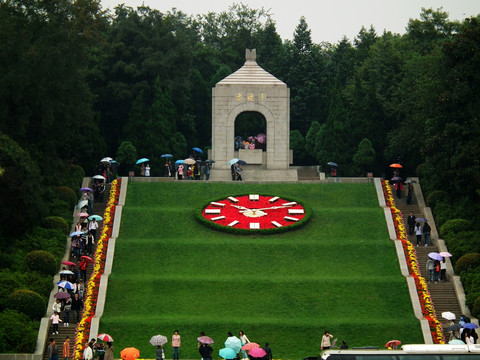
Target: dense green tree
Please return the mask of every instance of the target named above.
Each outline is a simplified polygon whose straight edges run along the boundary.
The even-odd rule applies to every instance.
[[[374,167],[375,161],[375,152],[370,141],[366,138],[363,138],[359,144],[356,152],[353,157],[353,162],[356,168],[360,175],[365,176],[367,172],[372,172]]]
[[[297,130],[294,130],[290,132],[290,147],[293,151],[293,160],[295,165],[304,165],[306,160],[307,156],[305,149],[305,140],[301,133]]]
[[[120,174],[127,175],[129,171],[133,171],[135,164],[137,160],[137,150],[135,146],[129,141],[123,141],[120,145],[116,153],[116,158],[120,165],[119,170]]]

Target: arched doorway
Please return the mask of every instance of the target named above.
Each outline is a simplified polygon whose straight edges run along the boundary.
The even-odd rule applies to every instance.
[[[254,111],[245,111],[238,115],[235,120],[235,149],[237,152],[240,148],[247,149],[259,149],[266,152],[267,141],[266,143],[267,123],[265,118],[261,113]]]

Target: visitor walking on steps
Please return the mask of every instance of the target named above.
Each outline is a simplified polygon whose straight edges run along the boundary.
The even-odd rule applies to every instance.
[[[410,214],[407,219],[408,229],[408,235],[411,236],[414,234],[414,230],[416,221],[416,218],[414,214],[413,216],[413,212],[410,212]]]
[[[69,336],[66,336],[65,342],[63,344],[63,351],[62,353],[64,360],[69,360],[70,358],[70,340]]]
[[[173,358],[174,360],[178,360],[179,358],[181,343],[181,337],[178,330],[175,330],[174,334],[172,337]]]
[[[421,244],[422,232],[422,226],[421,228],[420,223],[417,222],[414,229],[416,237],[416,246],[419,246]]]
[[[429,258],[426,263],[426,268],[428,272],[428,281],[429,283],[434,281],[434,278],[435,264],[433,260]]]
[[[50,318],[50,319],[52,322],[52,334],[58,334],[58,323],[63,321],[61,320],[58,312],[55,312]]]
[[[431,227],[429,225],[427,220],[426,220],[423,227],[423,233],[425,242],[425,246],[427,246],[429,245],[429,241],[430,237]]]
[[[447,267],[445,259],[443,259],[440,264],[440,281],[442,282],[446,282],[447,278],[446,277],[446,271]]]
[[[58,348],[54,339],[52,338],[49,339],[49,344],[47,348],[47,352],[48,360],[58,360]]]

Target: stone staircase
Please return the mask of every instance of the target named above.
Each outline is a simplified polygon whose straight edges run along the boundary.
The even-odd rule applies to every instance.
[[[299,167],[297,170],[298,179],[299,181],[304,180],[319,180],[319,175],[316,170],[315,168],[309,167],[303,166],[305,167]]]
[[[441,322],[444,328],[449,327],[449,321],[442,318],[441,316],[442,312],[450,311],[456,315],[457,322],[461,315],[461,308],[452,281],[447,277],[447,282],[428,283],[428,287],[435,309],[437,319]],[[426,264],[429,252],[438,252],[437,239],[431,238],[429,242],[429,246],[424,246],[424,239],[422,235],[422,245],[415,247],[420,272],[425,279],[429,278]],[[419,206],[415,202],[415,196],[412,196],[412,202],[409,206],[406,202],[406,196],[399,199],[395,197],[396,206],[402,213],[406,229],[408,229],[407,218],[412,211],[416,218],[424,217],[420,210]],[[413,244],[416,244],[416,236],[414,235],[407,237]],[[445,337],[448,342],[449,335],[445,333]],[[392,189],[393,193],[395,194],[394,189]]]
[[[64,323],[59,323],[58,330],[58,334],[52,334],[53,328],[50,321],[48,329],[48,339],[54,338],[59,351],[59,358],[63,358],[62,353],[63,344],[67,336],[70,337],[70,347],[73,352],[74,341],[76,329],[77,324],[74,322],[73,315],[73,310],[70,314],[70,320],[69,327],[64,327]],[[95,202],[93,208],[93,214],[102,216],[103,217],[106,206],[108,200],[108,196],[110,192],[110,185],[107,184],[104,197],[103,202]],[[87,268],[87,282],[93,271],[93,264],[89,264]],[[47,351],[48,341],[43,354],[43,359],[48,360]],[[79,260],[74,258],[70,254],[68,260],[74,262],[78,265]],[[101,231],[101,221],[99,224],[99,229],[97,229],[97,239]],[[64,318],[63,310],[60,314],[60,318],[63,322]],[[52,309],[48,309],[50,315],[52,313]],[[78,266],[75,268],[78,269]]]

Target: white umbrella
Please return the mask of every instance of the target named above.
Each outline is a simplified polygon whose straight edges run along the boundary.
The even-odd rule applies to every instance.
[[[162,335],[154,335],[150,340],[150,344],[154,346],[162,346],[168,342],[167,337],[166,337]]]
[[[92,179],[105,180],[105,177],[101,175],[96,175],[92,177]]]
[[[190,158],[186,159],[184,161],[185,164],[192,165],[196,163],[197,162],[193,159]]]
[[[443,316],[441,317],[447,320],[454,320],[456,319],[456,315],[454,313],[450,312],[442,312],[441,316]]]

